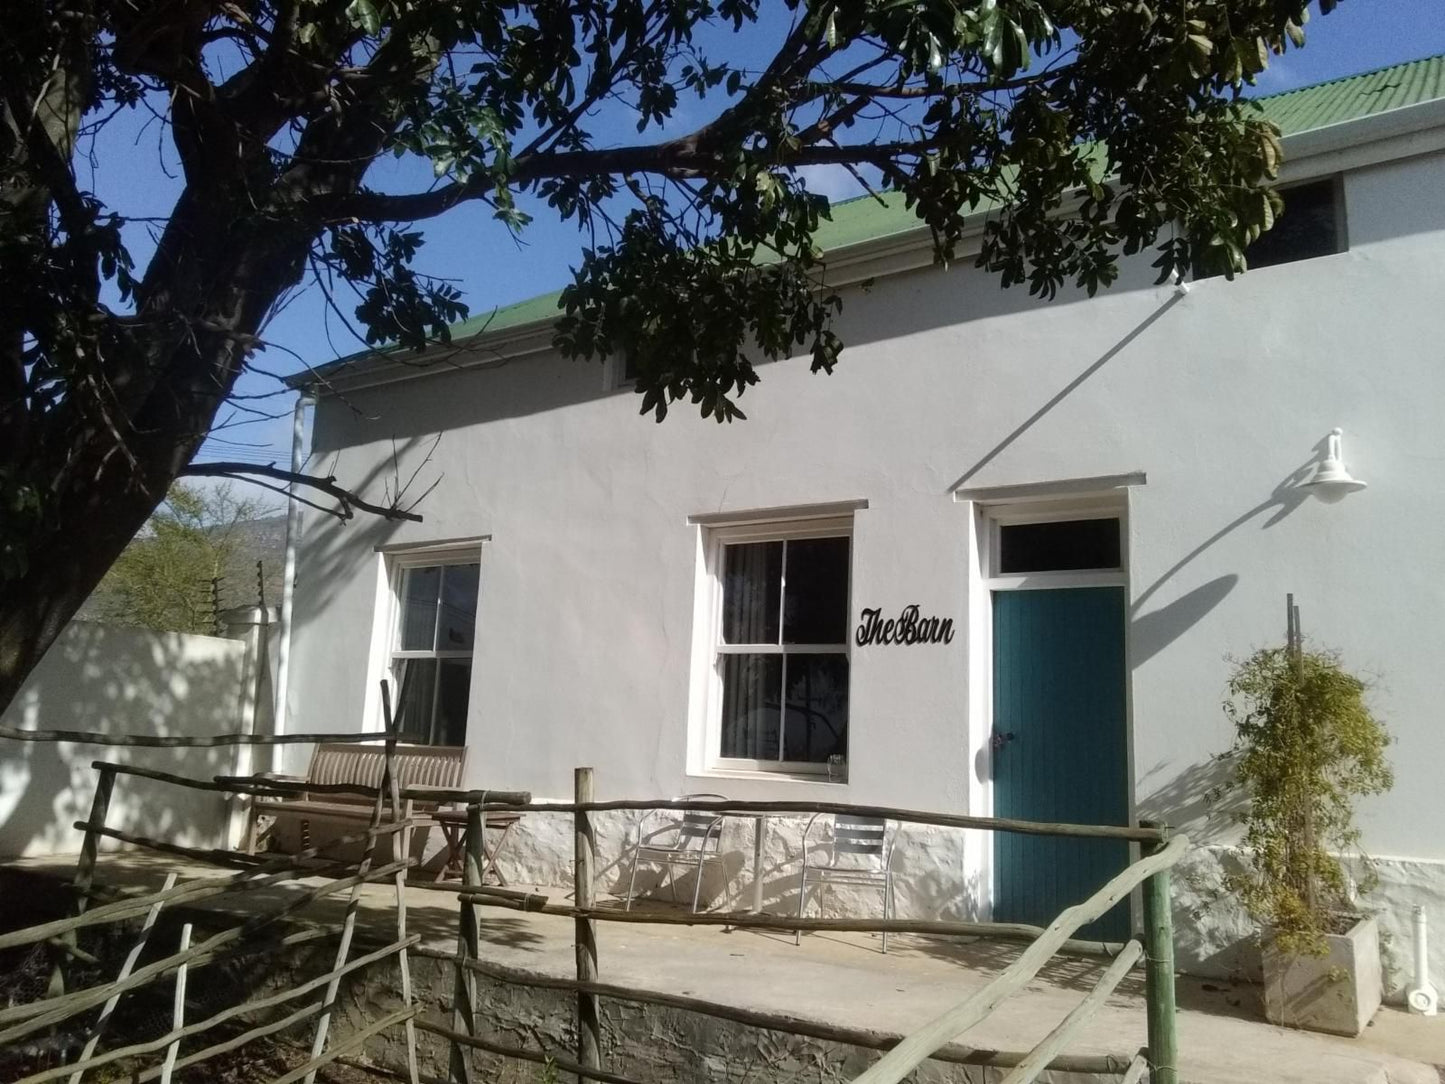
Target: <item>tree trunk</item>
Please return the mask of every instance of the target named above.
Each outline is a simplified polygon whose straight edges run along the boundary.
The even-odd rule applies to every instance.
[[[43,433],[32,433],[22,471],[41,493],[43,508],[36,526],[19,540],[24,572],[0,581],[0,712],[10,705],[24,681],[168,491],[170,484],[199,448],[242,369],[265,318],[280,296],[299,281],[313,235],[253,214],[241,217],[219,202],[208,205],[187,193],[178,203],[145,278],[138,307],[140,331],[131,332],[132,355],[117,365],[114,357],[87,359],[111,381],[110,414],[76,394],[43,418]]]

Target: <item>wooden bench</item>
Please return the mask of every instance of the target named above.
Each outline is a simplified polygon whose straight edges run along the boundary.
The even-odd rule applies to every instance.
[[[311,846],[310,827],[311,820],[370,820],[374,803],[372,797],[327,793],[304,793],[297,798],[255,798],[249,812],[244,839],[246,853],[255,854],[262,837],[258,823],[261,816],[300,818],[303,850]],[[343,743],[317,744],[303,782],[311,784],[353,784],[380,788],[385,764],[384,746]],[[463,746],[429,746],[400,744],[395,747],[393,761],[400,787],[428,787],[461,789],[468,749]],[[434,821],[443,803],[404,799],[402,817]],[[454,848],[448,839],[449,852]]]

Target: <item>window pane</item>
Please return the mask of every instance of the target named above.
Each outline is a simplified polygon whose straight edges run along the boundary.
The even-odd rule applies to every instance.
[[[846,756],[849,689],[849,661],[843,654],[794,655],[787,657],[787,697],[784,721],[784,761],[825,763],[831,754]]]
[[[723,690],[720,756],[776,761],[779,751],[779,716],[782,664],[780,655],[728,655],[720,656]]]
[[[1120,520],[1113,518],[1001,526],[998,572],[1006,574],[1048,571],[1115,569],[1121,567]]]
[[[441,572],[440,566],[406,568],[403,580],[400,650],[432,650],[436,621],[437,598]]]
[[[1244,250],[1247,267],[1255,269],[1346,251],[1341,229],[1341,192],[1336,178],[1329,179],[1280,190],[1284,208],[1270,230],[1261,235]],[[1196,257],[1195,276],[1202,278],[1225,274],[1228,258],[1222,249],[1202,246]]]
[[[469,650],[473,647],[477,607],[479,572],[479,565],[451,565],[445,567],[442,583],[440,620],[436,647],[438,651]]]
[[[791,539],[787,545],[784,611],[784,642],[806,644],[841,644],[846,642],[850,538]]]
[[[395,674],[398,685],[397,708],[397,721],[400,734],[408,741],[423,744],[430,740],[431,720],[435,689],[437,661],[432,659],[405,659],[397,661]]]
[[[783,549],[783,542],[777,541],[725,546],[724,558],[723,597],[723,641],[729,644],[777,644]]]
[[[468,711],[472,665],[470,660],[460,659],[440,660],[440,682],[436,702],[436,723],[434,734],[436,743],[446,745],[463,745],[466,741],[466,726]]]
[[[1271,230],[1264,233],[1246,249],[1245,256],[1249,267],[1258,268],[1332,254],[1340,251],[1336,202],[1338,188],[1335,179],[1294,187],[1280,192],[1285,208]]]

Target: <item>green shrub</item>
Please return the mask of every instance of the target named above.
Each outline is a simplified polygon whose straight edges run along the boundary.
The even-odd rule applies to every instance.
[[[1336,653],[1265,648],[1237,666],[1229,682],[1225,711],[1235,727],[1233,783],[1243,791],[1247,803],[1238,817],[1245,827],[1243,869],[1228,880],[1251,915],[1270,931],[1282,952],[1322,956],[1327,933],[1336,932],[1340,914],[1351,910],[1349,887],[1339,856],[1357,849],[1359,834],[1353,815],[1359,797],[1388,791],[1394,780],[1385,756],[1390,736],[1365,703],[1365,683],[1344,670]],[[1368,892],[1369,876],[1358,887]]]

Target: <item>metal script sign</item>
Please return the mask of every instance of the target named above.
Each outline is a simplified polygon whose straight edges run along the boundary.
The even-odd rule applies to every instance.
[[[908,604],[896,618],[883,619],[881,608],[866,608],[861,611],[861,618],[854,640],[859,647],[877,644],[889,645],[944,644],[951,643],[954,635],[953,619],[921,615],[919,604]]]

